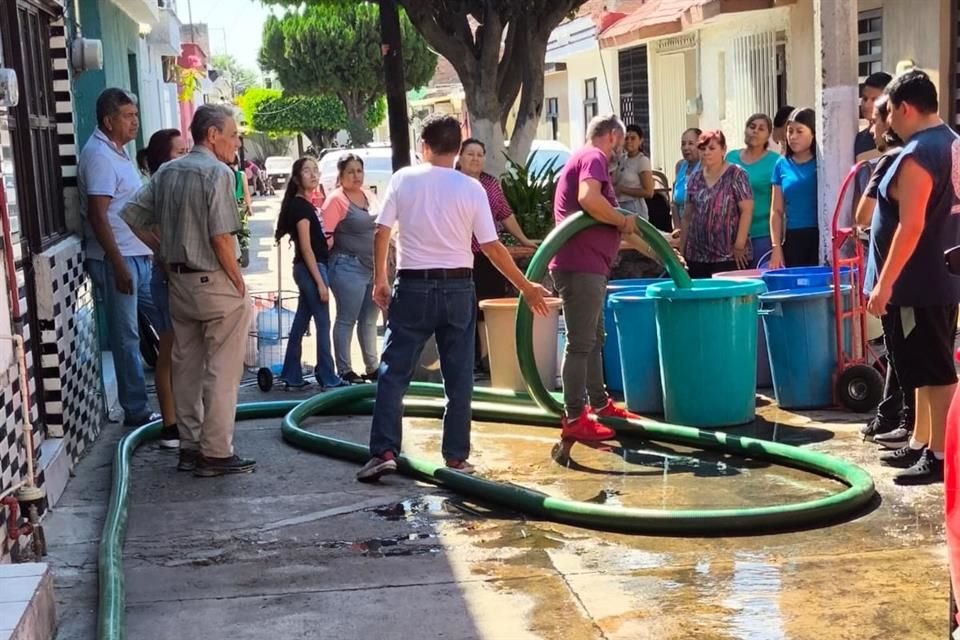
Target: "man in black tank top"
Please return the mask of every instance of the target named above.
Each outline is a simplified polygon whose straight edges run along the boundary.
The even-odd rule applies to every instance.
[[[871,291],[867,310],[883,319],[885,334],[890,337],[890,352],[903,387],[916,389],[916,410],[914,435],[906,446],[880,457],[888,465],[906,469],[895,477],[897,484],[922,484],[942,481],[946,416],[958,381],[952,356],[960,301],[960,279],[950,274],[944,262],[944,251],[960,243],[960,201],[956,176],[960,176],[960,138],[939,118],[936,86],[921,70],[910,70],[893,81],[888,88],[893,128],[907,144],[880,184],[877,213],[873,222],[872,240],[890,248],[884,259],[872,252],[865,284]]]

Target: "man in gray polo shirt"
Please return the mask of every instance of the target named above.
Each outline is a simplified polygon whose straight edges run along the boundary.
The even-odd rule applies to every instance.
[[[119,400],[125,414],[124,421],[127,426],[138,426],[158,417],[150,411],[139,345],[138,305],[153,320],[155,311],[150,291],[152,251],[132,231],[119,215],[120,210],[142,185],[141,175],[123,147],[136,138],[139,125],[136,98],[122,89],[108,88],[101,93],[96,104],[97,127],[81,152],[78,165],[78,182],[81,212],[85,221],[86,256],[85,267],[92,280],[97,297],[104,309],[110,346],[115,364]]]
[[[195,145],[189,154],[160,168],[147,186],[128,202],[121,215],[142,238],[155,242],[158,258],[166,263],[170,278],[170,310],[175,336],[173,355],[174,396],[181,441],[179,469],[204,477],[254,471],[255,460],[239,458],[233,448],[236,406],[252,309],[238,262],[239,248],[236,235],[241,226],[234,193],[234,175],[227,165],[239,148],[238,129],[231,110],[221,105],[203,105],[195,114],[190,128]]]

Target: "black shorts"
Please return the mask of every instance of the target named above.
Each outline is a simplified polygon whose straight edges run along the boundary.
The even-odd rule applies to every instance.
[[[908,389],[955,384],[958,380],[953,356],[958,316],[958,305],[922,307],[900,307],[890,305],[883,319],[883,327],[890,358],[903,388]]]

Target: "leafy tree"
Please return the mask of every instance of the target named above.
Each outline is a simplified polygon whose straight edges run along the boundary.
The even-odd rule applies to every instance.
[[[280,17],[270,16],[265,24],[259,60],[262,68],[276,73],[285,90],[300,95],[334,94],[343,105],[346,115],[346,126],[355,145],[362,145],[370,141],[368,110],[379,102],[385,91],[379,33],[379,10],[376,4],[365,2],[355,2],[338,5],[316,3],[297,11],[292,11]],[[436,55],[430,51],[407,19],[403,18],[405,78],[409,87],[424,86],[432,77],[436,64]]]
[[[509,157],[521,163],[525,162],[542,113],[546,46],[551,32],[585,4],[587,0],[396,0],[431,48],[449,61],[455,69],[463,86],[473,135],[484,141],[490,149],[502,149],[507,116],[519,100],[516,124],[510,135]],[[342,7],[352,4],[353,0],[306,0],[309,6]],[[493,171],[498,172],[503,167],[502,155],[494,153],[487,156]],[[263,0],[267,4],[298,6],[305,0]],[[410,39],[404,31],[403,49],[405,62]]]
[[[258,86],[259,80],[257,73],[243,66],[236,60],[234,56],[227,54],[218,54],[211,57],[210,66],[223,74],[227,75],[232,87],[233,95],[238,95],[248,88]]]
[[[274,89],[253,88],[246,91],[239,100],[244,120],[256,131],[281,135],[291,135],[302,132],[310,139],[312,144],[318,148],[331,146],[333,137],[348,124],[346,112],[338,97],[328,95],[317,95],[311,96],[293,95]],[[381,97],[369,107],[364,115],[365,126],[372,128],[380,125],[385,117],[386,105]]]

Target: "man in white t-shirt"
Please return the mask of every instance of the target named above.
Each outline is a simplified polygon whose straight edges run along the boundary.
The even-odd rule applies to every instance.
[[[466,473],[475,471],[469,462],[476,298],[472,277],[473,257],[470,238],[475,235],[484,254],[521,293],[536,314],[546,315],[545,288],[526,279],[499,240],[484,188],[476,181],[453,168],[461,142],[461,124],[451,115],[434,115],[426,120],[421,136],[424,164],[403,169],[393,176],[384,195],[375,238],[374,301],[383,309],[389,308],[386,337],[380,368],[370,439],[371,458],[356,476],[359,481],[371,482],[398,469],[395,460],[401,450],[403,401],[424,345],[431,336],[436,336],[446,401],[443,423],[442,453],[447,467]],[[398,226],[397,247],[397,279],[392,294],[387,275],[387,253],[394,224]]]
[[[643,130],[637,125],[627,125],[624,141],[624,153],[619,160],[617,171],[614,177],[616,194],[620,207],[638,215],[645,220],[649,219],[646,199],[653,197],[655,190],[650,159],[642,152],[643,138]]]
[[[124,411],[126,426],[138,426],[159,417],[150,410],[139,346],[138,307],[154,322],[157,311],[151,297],[152,251],[134,233],[119,215],[125,204],[143,185],[140,173],[123,146],[136,139],[139,125],[136,97],[120,88],[108,88],[101,93],[96,104],[97,127],[83,148],[78,161],[78,184],[86,247],[85,267],[93,283],[99,303],[103,305],[117,379],[119,401]]]

